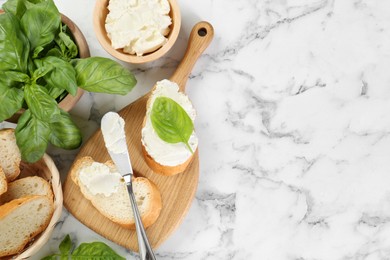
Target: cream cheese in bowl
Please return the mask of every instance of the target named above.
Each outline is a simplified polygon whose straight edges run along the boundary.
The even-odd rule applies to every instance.
[[[170,3],[166,0],[110,0],[107,9],[108,7],[109,12],[106,18],[105,25],[108,37],[110,38],[112,47],[116,49],[123,49],[124,52],[140,56],[155,51],[167,42],[167,36],[170,31],[169,27],[172,23],[171,17],[169,16],[170,8]]]

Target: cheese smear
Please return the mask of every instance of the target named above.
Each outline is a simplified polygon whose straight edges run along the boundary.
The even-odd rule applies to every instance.
[[[127,147],[123,145],[123,140],[125,137],[124,127],[125,123],[123,118],[121,118],[117,113],[109,112],[104,115],[101,124],[103,136],[105,143],[106,148],[110,151],[117,154],[120,153],[125,153]]]
[[[93,162],[90,166],[84,167],[80,170],[79,179],[83,185],[87,188],[90,193],[94,195],[101,194],[108,197],[115,193],[118,189],[122,182],[122,176],[118,172],[111,169],[106,165],[98,162]]]
[[[166,37],[169,33],[170,29],[169,27],[172,22],[169,15],[170,7],[168,0],[110,0],[108,7],[109,12],[106,18],[105,26],[108,36],[111,40],[112,48],[119,49],[123,48],[123,51],[131,54],[135,54],[138,56],[142,56],[143,54],[155,51],[168,41]]]
[[[155,161],[164,166],[176,166],[182,164],[192,156],[191,152],[183,142],[173,144],[165,142],[158,136],[153,127],[150,116],[154,101],[158,97],[164,96],[172,99],[180,105],[188,114],[192,121],[194,121],[196,116],[196,112],[192,104],[187,95],[179,91],[179,86],[175,83],[165,79],[156,83],[156,86],[150,97],[147,108],[145,125],[142,130],[142,143],[148,153],[153,159]],[[188,142],[192,150],[195,151],[198,145],[198,139],[194,130]]]

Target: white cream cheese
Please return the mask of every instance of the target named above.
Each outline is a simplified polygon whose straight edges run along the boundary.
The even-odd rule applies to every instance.
[[[118,49],[123,48],[124,52],[125,52],[139,56],[156,50],[168,41],[166,37],[170,31],[169,27],[172,22],[169,15],[170,7],[168,0],[110,0],[108,7],[109,12],[106,18],[105,26],[108,36],[111,40],[113,48]]]
[[[188,114],[192,121],[194,121],[196,116],[196,112],[189,98],[184,93],[180,92],[177,84],[168,80],[163,80],[156,83],[156,88],[151,94],[147,109],[145,125],[142,130],[142,143],[150,156],[158,163],[165,166],[176,166],[185,162],[192,154],[185,144],[181,142],[173,144],[166,142],[159,138],[152,125],[150,115],[155,99],[162,96],[170,98],[179,104]],[[198,144],[198,139],[194,130],[188,142],[192,150],[195,151]]]
[[[90,166],[84,167],[80,170],[79,175],[79,179],[81,182],[88,190],[92,195],[102,194],[107,197],[108,197],[117,191],[122,182],[122,176],[117,172],[110,169],[107,165],[97,162],[93,162]]]
[[[123,140],[125,136],[124,127],[125,123],[123,119],[117,113],[109,112],[104,115],[101,124],[103,136],[105,143],[106,148],[110,151],[114,153],[125,153],[127,148],[127,147],[123,145]]]

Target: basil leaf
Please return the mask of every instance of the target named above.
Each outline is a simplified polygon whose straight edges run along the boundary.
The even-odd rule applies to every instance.
[[[19,20],[23,15],[27,8],[26,5],[25,0],[9,0],[5,2],[2,7],[6,12],[11,13],[17,17]]]
[[[72,62],[76,70],[77,78],[77,82],[80,87],[91,92],[102,92],[110,94],[119,94],[124,95],[133,89],[136,83],[136,79],[132,73],[118,63],[110,59],[101,57],[91,57],[89,58],[73,60]]]
[[[56,99],[62,95],[64,94],[66,95],[69,93],[67,92],[66,91],[66,90],[51,86],[46,86],[46,88],[48,92],[48,93],[52,98]]]
[[[53,116],[60,113],[57,103],[47,92],[45,88],[37,84],[30,85],[26,85],[24,89],[25,99],[28,106],[31,111],[38,119],[47,121]]]
[[[51,133],[49,139],[52,144],[58,147],[65,149],[73,149],[78,148],[81,144],[82,140],[81,133],[78,127],[74,123],[68,113],[62,110],[61,109],[61,113],[53,116],[51,119],[50,124]]]
[[[26,10],[20,21],[22,30],[26,35],[30,42],[32,50],[40,46],[44,46],[48,44],[53,41],[59,29],[61,21],[61,17],[59,12],[57,8],[52,0],[47,0],[49,1],[44,1],[31,6],[31,7]]]
[[[56,39],[56,42],[60,47],[64,56],[65,57],[69,59],[69,60],[77,57],[78,53],[78,47],[68,34],[62,31],[61,31]],[[65,25],[65,31],[67,27]]]
[[[44,76],[44,78],[49,85],[60,89],[64,89],[72,95],[76,95],[77,89],[78,88],[76,80],[76,71],[70,63],[65,61],[57,57],[49,56],[42,59],[34,61],[37,67],[40,68],[47,66],[47,67],[51,67],[54,69]]]
[[[22,108],[24,97],[23,91],[20,89],[8,86],[7,82],[3,81],[0,77],[0,122],[5,120],[9,118],[14,114],[20,109]]]
[[[52,48],[47,51],[46,56],[53,56],[61,58],[63,57],[63,54],[58,46],[56,46]]]
[[[41,120],[34,116],[28,108],[22,115],[19,119],[17,126],[15,130],[16,141],[21,153],[22,160],[32,163],[38,161],[42,157],[46,150],[48,145],[48,139],[50,134],[50,130],[49,125],[47,121]]]
[[[54,69],[54,67],[49,65],[50,66],[45,66],[39,67],[33,72],[32,81],[33,82],[37,82],[38,79],[43,77],[52,70]]]
[[[18,82],[28,83],[30,81],[30,77],[26,74],[21,72],[13,71],[5,71],[4,73],[0,73],[0,77],[6,77],[8,80]]]
[[[193,123],[191,119],[186,112],[180,105],[170,98],[164,97],[159,97],[155,99],[152,107],[151,116],[150,114],[152,125],[158,136],[164,141],[170,143],[176,143],[183,142],[192,153],[193,153],[188,141],[192,133],[194,128]]]
[[[84,243],[80,244],[80,246],[73,251],[72,255],[72,259],[78,260],[77,259],[83,260],[86,259],[99,259],[122,260],[126,259],[124,258],[119,255],[111,248],[107,245],[101,242],[94,242],[90,243]]]
[[[0,15],[0,61],[0,70],[5,71],[14,70],[12,71],[26,72],[27,68],[28,57],[29,51],[30,46],[28,40],[25,36],[20,29],[19,22],[15,16],[9,13],[5,13]]]
[[[59,248],[61,255],[68,255],[70,252],[72,248],[72,242],[68,233],[67,235],[62,241],[59,246]]]

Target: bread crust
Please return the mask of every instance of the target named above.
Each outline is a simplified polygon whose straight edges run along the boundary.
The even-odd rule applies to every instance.
[[[49,224],[54,211],[54,206],[53,201],[46,196],[38,195],[30,195],[25,197],[13,200],[1,206],[0,215],[0,222],[7,216],[19,207],[21,207],[25,204],[33,200],[39,199],[43,199],[47,200],[50,206],[51,212],[41,225],[22,241],[20,241],[20,245],[14,248],[13,250],[3,251],[0,250],[0,257],[12,255],[21,252],[28,242],[34,237],[44,231]]]
[[[0,198],[0,202],[1,204],[6,203],[13,200],[13,199],[17,199],[24,196],[31,195],[43,195],[48,196],[49,199],[53,201],[54,197],[54,195],[51,186],[48,181],[47,181],[41,177],[37,176],[29,176],[27,177],[21,178],[8,183],[8,188],[7,192],[3,194]],[[22,185],[27,183],[38,184],[41,188],[43,185],[43,189],[36,190],[26,190],[18,191],[18,189],[20,190],[25,187]],[[20,186],[22,187],[17,187]]]
[[[10,151],[2,151],[0,146],[0,158],[3,160],[0,160],[0,166],[3,165],[3,170],[5,174],[6,178],[8,182],[15,180],[19,175],[20,174],[20,170],[19,166],[20,166],[21,157],[19,149],[16,144],[15,130],[11,128],[5,128],[0,130],[0,139],[6,139],[11,141],[15,143],[16,150],[11,152],[16,153],[17,153],[16,157],[17,157],[16,161],[12,162],[13,166],[13,171],[11,172],[7,171],[9,170],[4,169],[4,164],[1,163],[1,161],[8,161],[3,158],[5,152],[6,153],[10,153]]]
[[[135,223],[133,218],[129,221],[124,221],[119,217],[111,216],[105,213],[94,201],[99,195],[88,194],[84,187],[80,184],[78,176],[79,171],[82,167],[90,165],[95,162],[93,158],[89,156],[85,156],[77,160],[72,167],[70,171],[72,181],[79,187],[81,192],[86,199],[94,206],[99,213],[111,221],[127,229],[135,229]],[[141,219],[145,228],[146,228],[153,224],[157,219],[160,214],[162,207],[162,201],[161,197],[160,192],[157,187],[153,182],[146,178],[142,177],[138,177],[133,179],[133,188],[137,182],[144,182],[148,186],[150,195],[150,207],[146,210],[146,214],[141,214]],[[113,162],[110,160],[104,163],[104,164],[111,168],[115,166]],[[127,188],[125,185],[121,188],[126,189],[127,194]],[[130,203],[130,197],[129,199],[128,203]]]
[[[174,166],[165,166],[160,164],[153,159],[149,154],[146,149],[144,145],[142,143],[142,153],[146,163],[155,173],[166,176],[171,176],[184,172],[192,160],[194,156],[194,155],[197,151],[197,148],[194,152],[184,163]]]
[[[2,168],[0,166],[0,195],[4,194],[4,192],[5,194],[8,188],[7,180],[4,172]]]

